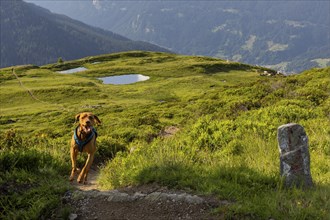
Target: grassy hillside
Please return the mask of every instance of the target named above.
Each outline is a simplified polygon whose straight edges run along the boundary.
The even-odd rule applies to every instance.
[[[329,120],[330,110],[330,68],[314,69],[292,76],[260,76],[266,69],[212,58],[147,52],[127,52],[93,57],[57,64],[15,67],[15,71],[24,86],[20,85],[10,68],[1,69],[0,81],[1,117],[0,169],[5,171],[0,173],[1,206],[0,213],[8,218],[33,216],[38,217],[51,215],[49,207],[54,208],[60,204],[60,197],[68,189],[67,180],[70,171],[69,142],[74,126],[74,115],[83,111],[92,111],[101,119],[102,125],[97,128],[99,134],[97,160],[102,165],[100,182],[105,189],[156,182],[173,188],[190,189],[203,194],[214,194],[219,198],[231,201],[232,205],[216,209],[228,217],[239,218],[266,219],[271,217],[277,219],[325,219],[329,217],[330,173],[330,125]],[[283,189],[279,175],[279,158],[276,137],[277,127],[288,122],[296,122],[304,126],[309,137],[311,157],[311,173],[316,186],[313,190]],[[136,73],[150,76],[149,80],[128,85],[104,85],[97,77]],[[88,71],[72,74],[60,74],[55,71],[85,66]],[[165,138],[161,134],[168,126],[174,126],[180,130],[174,136]],[[79,163],[84,161],[80,156]]]

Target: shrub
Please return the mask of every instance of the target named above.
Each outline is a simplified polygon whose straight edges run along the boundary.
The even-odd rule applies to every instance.
[[[115,157],[118,152],[122,152],[127,151],[126,145],[125,145],[124,141],[120,139],[116,139],[111,137],[102,137],[101,135],[98,139],[97,150],[96,154],[96,158],[98,158],[98,160],[104,161],[109,160]]]
[[[319,105],[329,97],[329,94],[327,93],[323,90],[316,88],[308,87],[310,88],[304,88],[297,90],[298,95],[303,97],[312,102],[315,106]]]
[[[190,140],[189,144],[198,146],[201,149],[217,150],[226,145],[231,141],[237,136],[235,124],[233,121],[229,120],[217,121],[219,120],[213,120],[209,115],[200,118],[193,126],[189,134]]]
[[[62,57],[59,57],[57,61],[58,64],[62,64],[63,62],[63,61]]]
[[[22,137],[18,135],[16,130],[10,129],[12,130],[7,130],[6,132],[1,134],[0,139],[0,150],[6,150],[11,149],[22,148],[23,146],[23,141]]]

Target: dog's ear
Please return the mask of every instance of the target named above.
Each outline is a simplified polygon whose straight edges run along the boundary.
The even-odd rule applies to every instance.
[[[80,113],[76,115],[75,118],[75,122],[78,122],[80,118]]]
[[[95,115],[94,114],[94,119],[95,123],[100,124],[101,124],[101,122],[97,116]]]

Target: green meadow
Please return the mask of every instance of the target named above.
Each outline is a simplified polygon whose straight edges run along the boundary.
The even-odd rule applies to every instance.
[[[99,183],[104,190],[133,185],[155,183],[177,189],[189,189],[199,194],[214,195],[219,199],[229,201],[230,205],[217,208],[213,212],[222,212],[227,219],[330,219],[330,67],[310,70],[291,76],[259,76],[265,71],[274,72],[270,69],[205,57],[186,56],[164,53],[133,51],[85,58],[41,66],[17,66],[13,68],[20,81],[12,74],[12,67],[0,69],[1,102],[0,123],[0,219],[36,219],[50,217],[54,211],[60,211],[64,218],[71,211],[61,203],[61,198],[70,188],[68,179],[71,167],[69,145],[75,124],[74,117],[79,112],[90,111],[97,115],[103,123],[98,128],[98,150],[95,162],[100,168]],[[315,187],[307,190],[297,188],[289,189],[284,188],[279,173],[279,153],[277,143],[277,127],[290,122],[299,123],[304,127],[308,136],[311,159],[311,171]],[[97,78],[125,74],[141,74],[149,76],[149,80],[126,85],[107,85]],[[85,66],[88,70],[72,74],[61,74],[56,71]],[[164,137],[163,133],[170,125],[179,131],[169,137]],[[80,156],[78,162],[81,166],[84,162],[84,156]]]

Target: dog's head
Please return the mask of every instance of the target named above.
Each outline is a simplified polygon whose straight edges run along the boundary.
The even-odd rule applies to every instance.
[[[82,112],[84,113],[80,113],[75,116],[77,122],[79,121],[80,126],[82,131],[86,133],[90,133],[92,128],[94,125],[95,124],[101,124],[101,122],[97,116],[90,112]]]

